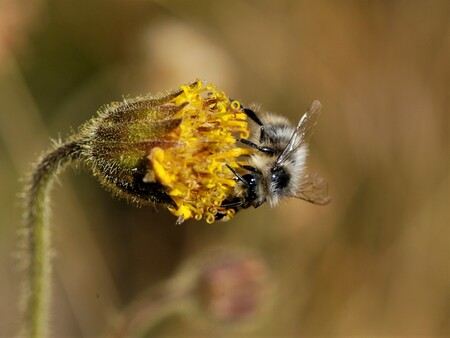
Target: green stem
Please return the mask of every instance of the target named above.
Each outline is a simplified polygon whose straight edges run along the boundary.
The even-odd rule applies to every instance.
[[[36,166],[30,178],[25,194],[25,242],[25,261],[26,275],[22,292],[24,311],[23,324],[21,334],[33,338],[47,337],[48,333],[48,319],[51,285],[51,248],[50,229],[48,221],[49,213],[49,193],[54,177],[70,162],[79,158],[82,153],[82,145],[77,141],[70,141],[60,145],[42,157]]]

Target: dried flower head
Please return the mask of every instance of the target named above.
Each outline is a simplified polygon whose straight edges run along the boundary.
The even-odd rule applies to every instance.
[[[172,213],[178,217],[178,224],[191,217],[199,220],[203,218],[209,223],[214,223],[216,213],[221,212],[226,220],[233,217],[235,210],[221,207],[222,202],[231,194],[236,183],[235,176],[229,168],[238,169],[237,157],[251,153],[250,149],[238,146],[236,138],[246,139],[250,134],[246,120],[247,116],[243,111],[239,102],[230,100],[225,94],[215,86],[199,81],[181,86],[180,90],[165,93],[154,96],[147,96],[108,105],[101,110],[99,117],[89,122],[82,130],[82,134],[87,136],[83,142],[89,162],[95,174],[105,186],[117,194],[139,203],[153,202],[165,204]]]

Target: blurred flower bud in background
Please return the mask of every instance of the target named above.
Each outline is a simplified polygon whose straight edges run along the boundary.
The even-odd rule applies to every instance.
[[[222,324],[237,324],[257,318],[263,311],[266,306],[269,299],[268,295],[271,285],[270,271],[265,263],[260,257],[243,252],[226,250],[221,250],[216,252],[210,257],[199,263],[200,272],[198,282],[198,288],[199,304],[206,316]]]
[[[158,333],[164,334],[164,328],[163,321],[176,314],[188,324],[184,329],[200,330],[206,332],[210,330],[220,330],[220,332],[248,332],[259,327],[263,323],[262,319],[270,311],[274,293],[274,282],[269,268],[262,257],[247,250],[221,247],[208,250],[186,261],[174,277],[149,290],[138,298],[122,316],[113,325],[113,337],[119,337],[138,336],[151,333],[154,329],[160,327]]]
[[[16,52],[26,45],[29,31],[33,26],[38,17],[42,1],[38,0],[27,1],[5,0],[0,1],[0,68],[4,60],[9,57],[8,53],[12,51]]]

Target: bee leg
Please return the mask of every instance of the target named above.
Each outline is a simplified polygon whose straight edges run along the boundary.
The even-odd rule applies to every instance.
[[[233,168],[227,164],[226,163],[227,168],[235,175],[238,180],[242,182],[245,186],[248,186],[248,182],[238,173]]]
[[[258,208],[260,206],[265,203],[266,199],[265,198],[262,200],[258,201],[254,201],[252,204],[252,205],[254,208]]]
[[[241,199],[237,198],[234,199],[229,201],[225,200],[221,205],[221,207],[224,207],[228,209],[232,208],[236,208],[242,205],[245,202]]]
[[[264,141],[265,137],[265,129],[264,125],[257,115],[254,111],[248,108],[243,108],[244,113],[257,124],[260,126],[260,142]]]
[[[240,209],[240,205],[241,206],[243,202],[241,201],[233,203],[226,203],[222,204],[222,207],[225,207],[227,210],[232,209],[237,213]],[[215,219],[216,221],[221,220],[225,217],[227,216],[227,212],[223,212],[219,211],[215,216]]]
[[[247,108],[243,108],[243,112],[251,119],[260,126],[264,126],[262,122],[257,115],[252,109]]]
[[[252,166],[248,165],[240,165],[240,167],[249,171],[255,173],[262,175],[262,172],[258,169]]]
[[[269,156],[273,156],[275,154],[275,150],[271,148],[265,147],[260,146],[249,140],[240,138],[241,139],[237,139],[237,141],[247,145],[251,147],[269,155]]]

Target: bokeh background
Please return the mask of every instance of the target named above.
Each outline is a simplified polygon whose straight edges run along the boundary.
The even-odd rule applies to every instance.
[[[68,169],[61,177],[52,194],[52,221],[55,255],[52,329],[55,336],[101,336],[124,311],[145,292],[172,278],[192,257],[215,256],[204,251],[218,246],[227,251],[245,250],[267,268],[263,274],[252,268],[242,278],[259,281],[251,285],[272,290],[255,294],[254,304],[247,309],[256,315],[218,323],[211,318],[208,307],[191,316],[188,311],[160,319],[149,331],[148,336],[347,336],[351,335],[380,336],[450,336],[450,148],[450,2],[446,0],[364,1],[220,1],[0,0],[0,336],[11,336],[18,330],[18,274],[15,267],[16,235],[21,216],[20,202],[21,180],[39,154],[49,146],[51,139],[64,138],[95,113],[100,105],[126,97],[174,88],[198,78],[208,80],[245,104],[257,103],[296,122],[315,98],[323,102],[323,115],[312,141],[309,168],[327,178],[333,202],[324,208],[293,199],[272,210],[267,206],[240,213],[232,222],[212,224],[190,221],[176,227],[173,215],[160,208],[138,208],[110,197],[86,171]],[[209,297],[228,297],[220,289]],[[233,278],[240,279],[240,270],[231,270]],[[243,297],[253,290],[241,290]]]

